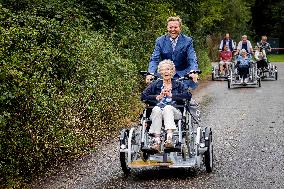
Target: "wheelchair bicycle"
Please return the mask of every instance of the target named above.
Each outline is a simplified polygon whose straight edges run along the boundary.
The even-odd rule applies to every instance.
[[[269,79],[273,79],[277,80],[278,78],[278,73],[277,66],[271,64],[268,60],[266,56],[266,53],[264,48],[260,47],[259,51],[258,48],[255,53],[255,57],[257,65],[257,67],[259,71],[260,78],[263,80],[267,78]]]
[[[184,100],[184,105],[172,105],[182,110],[182,118],[175,121],[177,128],[173,133],[174,148],[167,148],[162,146],[160,151],[158,152],[150,148],[153,137],[149,132],[151,121],[149,117],[154,106],[147,105],[145,101],[146,106],[140,119],[140,123],[128,129],[123,129],[120,134],[120,161],[122,170],[125,174],[129,174],[133,169],[150,168],[158,167],[163,168],[205,168],[208,173],[213,171],[213,151],[212,130],[209,126],[202,129],[200,122],[200,112],[198,109],[198,104],[193,100]],[[160,138],[162,143],[166,140],[166,132],[163,125]],[[185,77],[180,79],[189,79]]]
[[[220,64],[220,63],[219,61],[218,65],[212,66],[212,79],[213,81],[218,80],[227,80],[228,78],[229,73],[229,69],[226,68],[225,63],[224,65]],[[223,76],[221,73],[220,68],[222,65],[225,73]],[[226,62],[227,65],[228,63],[228,67],[233,63],[231,62]]]
[[[257,66],[256,62],[252,61],[250,61],[249,72],[248,82],[245,83],[241,81],[240,75],[236,65],[234,63],[230,65],[229,70],[228,83],[228,87],[229,89],[235,87],[233,86],[238,86],[240,87],[249,85],[250,86],[256,86],[261,87],[261,80],[259,74],[260,76],[259,70],[257,67]]]
[[[224,60],[219,61],[217,65],[213,66],[212,67],[212,79],[213,81],[218,80],[227,80],[229,75],[229,68],[232,63],[233,65],[233,62],[235,58],[233,55],[235,51],[234,49],[232,52],[229,53],[232,53],[232,57],[231,61],[222,61]],[[221,68],[223,68],[224,74],[221,73]],[[221,50],[220,52],[220,57],[221,55]]]

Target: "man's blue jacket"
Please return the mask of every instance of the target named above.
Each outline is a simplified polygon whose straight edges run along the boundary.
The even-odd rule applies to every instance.
[[[174,62],[176,70],[176,74],[174,77],[175,79],[183,76],[188,73],[192,70],[198,70],[198,66],[196,54],[194,49],[193,46],[192,38],[185,35],[181,33],[178,38],[178,40],[174,52],[173,50],[171,41],[169,35],[164,35],[158,38],[157,38],[154,51],[150,60],[148,71],[150,73],[156,73],[159,62],[163,60],[168,59],[172,60]]]

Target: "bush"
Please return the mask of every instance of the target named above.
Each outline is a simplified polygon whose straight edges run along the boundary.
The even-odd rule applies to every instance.
[[[118,125],[122,125],[128,111],[137,107],[137,92],[135,88],[137,81],[137,71],[135,65],[120,56],[111,43],[105,41],[107,37],[100,33],[88,32],[87,28],[79,22],[73,22],[69,24],[63,20],[61,15],[57,15],[53,18],[46,18],[38,16],[38,12],[16,14],[7,9],[1,7],[0,12],[1,17],[0,56],[1,61],[0,80],[0,172],[2,176],[0,183],[6,183],[21,178],[26,179],[39,170],[44,170],[46,166],[65,157],[73,157],[93,147],[94,141],[100,138],[103,130],[107,129],[104,133],[112,133],[116,131]],[[75,10],[67,10],[66,14],[71,11],[74,20],[79,19],[84,21],[84,18],[74,14]]]

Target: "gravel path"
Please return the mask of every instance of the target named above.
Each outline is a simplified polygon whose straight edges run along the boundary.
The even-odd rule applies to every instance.
[[[170,188],[234,188],[232,189],[240,188],[244,189],[255,188],[262,189],[273,188],[284,188],[284,72],[284,63],[275,63],[278,67],[279,73],[279,77],[277,81],[262,81],[262,88],[254,87],[247,87],[243,88],[227,89],[227,82],[223,81],[215,81],[199,92],[195,97],[199,101],[204,105],[203,110],[203,125],[211,126],[213,129],[214,153],[214,161],[215,165],[213,173],[205,173],[204,170],[187,170],[181,169],[161,170],[157,169],[138,171],[133,172],[130,177],[124,177],[120,168],[119,157],[119,146],[118,139],[104,142],[102,147],[95,153],[75,162],[72,166],[67,166],[63,167],[60,173],[45,179],[37,180],[32,183],[32,188],[64,188],[68,189],[111,188],[161,188],[165,189]]]

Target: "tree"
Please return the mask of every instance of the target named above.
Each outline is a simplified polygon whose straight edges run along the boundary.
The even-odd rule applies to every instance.
[[[284,26],[284,17],[283,13],[284,5],[284,1],[280,0],[258,0],[260,1],[255,1],[255,3],[253,7],[252,8],[252,30],[254,30],[255,34],[255,39],[258,40],[262,35],[266,35],[270,37],[280,38],[280,46],[284,47],[284,32],[283,34]]]

